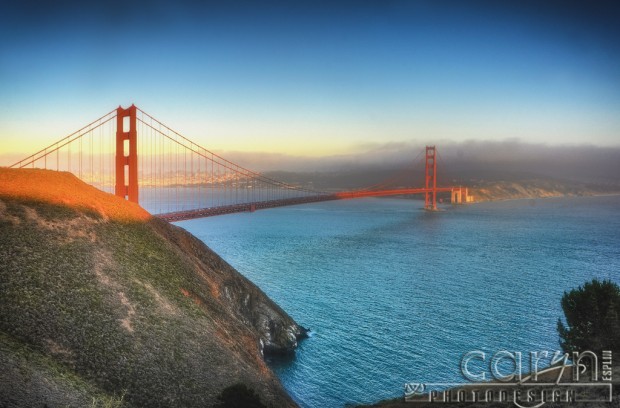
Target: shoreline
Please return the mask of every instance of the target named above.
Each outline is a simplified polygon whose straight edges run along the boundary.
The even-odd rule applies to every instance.
[[[516,201],[523,200],[550,199],[557,198],[578,198],[601,197],[607,197],[620,196],[620,191],[615,193],[592,194],[574,195],[567,195],[569,194],[561,195],[539,196],[524,197],[504,198],[487,199],[476,201],[469,203],[463,203],[463,205],[468,204],[474,204],[494,202]]]

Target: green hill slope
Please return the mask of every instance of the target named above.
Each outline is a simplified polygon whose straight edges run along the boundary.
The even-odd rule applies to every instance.
[[[171,407],[202,407],[215,405],[222,390],[236,383],[243,383],[255,390],[265,404],[280,407],[295,405],[265,363],[261,353],[290,353],[306,332],[256,287],[195,238],[183,230],[153,218],[137,206],[88,186],[70,174],[47,171],[0,169],[0,365],[0,406],[94,406],[115,403],[126,406]]]

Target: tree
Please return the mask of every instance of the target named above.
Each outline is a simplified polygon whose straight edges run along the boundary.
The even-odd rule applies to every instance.
[[[598,354],[603,350],[611,350],[614,354],[620,351],[620,286],[608,280],[600,281],[595,279],[575,289],[564,293],[561,302],[567,325],[563,324],[562,320],[558,318],[558,329],[560,340],[560,345],[565,353],[592,351]]]

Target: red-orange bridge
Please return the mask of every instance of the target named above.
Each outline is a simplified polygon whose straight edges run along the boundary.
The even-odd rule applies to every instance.
[[[456,186],[438,186],[437,173],[438,154],[434,146],[427,146],[424,153],[424,181],[422,187],[408,186],[402,179],[412,179],[413,167],[400,171],[400,175],[363,189],[335,192],[319,191],[311,187],[282,182],[243,167],[195,143],[133,105],[125,109],[119,107],[75,132],[11,166],[17,168],[33,167],[72,172],[82,180],[103,190],[140,204],[152,213],[165,220],[174,221],[291,205],[332,200],[368,197],[397,196],[421,194],[425,199],[424,209],[437,210],[437,193],[450,193],[451,203],[469,202],[467,188]]]

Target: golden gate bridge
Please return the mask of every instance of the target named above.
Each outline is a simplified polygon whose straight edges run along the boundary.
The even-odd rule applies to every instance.
[[[119,107],[64,138],[13,164],[13,168],[40,168],[71,172],[83,181],[100,189],[141,205],[158,217],[171,222],[203,217],[322,201],[368,197],[394,196],[424,194],[424,209],[437,211],[437,193],[450,193],[450,202],[457,204],[469,201],[467,188],[459,186],[438,186],[437,173],[438,154],[435,146],[427,146],[424,152],[424,184],[421,188],[403,184],[403,179],[411,178],[411,174],[404,172],[366,188],[333,192],[321,191],[305,186],[282,182],[234,163],[192,141],[133,105],[128,108]]]

